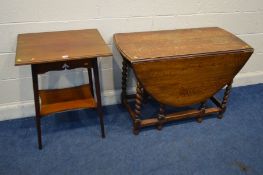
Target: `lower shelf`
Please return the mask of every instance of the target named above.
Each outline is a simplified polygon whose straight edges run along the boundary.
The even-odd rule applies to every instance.
[[[59,89],[45,90],[40,90],[39,93],[41,101],[40,109],[40,113],[42,117],[43,116],[58,112],[66,111],[69,110],[85,108],[96,108],[96,103],[91,93],[89,84],[79,86],[70,88]]]

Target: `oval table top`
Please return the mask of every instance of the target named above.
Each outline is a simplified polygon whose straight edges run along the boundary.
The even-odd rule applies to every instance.
[[[123,33],[118,33],[114,35],[114,40],[116,45],[119,50],[124,56],[127,59],[132,63],[142,61],[148,61],[162,58],[177,57],[196,55],[208,54],[222,52],[230,52],[244,50],[254,50],[249,45],[234,35],[227,31],[223,29],[216,27],[207,27],[205,28],[179,29],[175,30],[149,31],[145,32]]]

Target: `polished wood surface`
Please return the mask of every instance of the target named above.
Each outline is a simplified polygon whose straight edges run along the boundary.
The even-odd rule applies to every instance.
[[[253,48],[232,34],[222,29],[215,27],[208,28],[186,29],[175,30],[115,34],[114,39],[117,48],[123,57],[122,78],[122,95],[121,93],[122,102],[130,114],[133,124],[133,133],[137,135],[142,127],[155,125],[158,129],[162,129],[163,124],[175,120],[179,120],[187,118],[196,118],[197,122],[201,123],[204,116],[215,113],[218,114],[218,118],[222,118],[226,109],[233,79],[246,63],[253,52]],[[158,113],[151,118],[142,119],[141,112],[143,103],[148,96],[150,96],[157,101],[160,105]],[[136,96],[127,94],[127,86],[129,68],[133,69],[137,81]],[[169,106],[180,107],[194,104],[199,104],[199,108],[191,110],[178,112],[171,114],[166,114],[165,106]],[[226,86],[222,101],[218,99],[213,95]],[[135,100],[134,110],[129,103],[129,102],[133,97]],[[209,99],[215,106],[206,106]]]
[[[85,30],[74,30],[70,31],[48,32],[38,33],[20,34],[18,37],[16,59],[15,66],[31,64],[33,84],[34,97],[36,117],[36,125],[38,137],[38,148],[42,150],[42,141],[41,118],[45,116],[53,113],[76,109],[87,108],[95,108],[97,109],[100,122],[101,135],[104,139],[105,136],[102,107],[101,102],[97,57],[111,56],[112,54],[99,33],[97,29],[89,29]],[[39,90],[38,81],[38,75],[51,71],[66,70],[76,69],[74,68],[87,68],[89,81],[89,84],[69,88],[48,90]],[[94,84],[95,89],[92,88]]]
[[[252,48],[247,44],[234,35],[220,28],[214,27],[207,28],[180,29],[176,30],[152,31],[146,32],[124,33],[119,33],[114,35],[114,40],[117,47],[122,54],[127,59],[131,62],[146,61],[164,59],[179,57],[187,57],[192,55],[196,55],[209,54],[223,52],[223,53],[228,52],[240,50],[252,50]]]
[[[64,60],[73,60],[87,58],[102,57],[107,56],[111,56],[112,54],[110,50],[107,46],[97,29],[87,29],[85,30],[75,30],[67,31],[49,32],[35,33],[19,34],[17,41],[16,60],[15,64],[17,65],[36,64],[50,62],[54,62]]]
[[[58,89],[40,90],[39,92],[41,104],[40,105],[40,112],[41,116],[43,116],[58,112],[59,112],[76,109],[87,108],[96,108],[96,102],[93,97],[90,91],[90,85],[88,84],[70,88]]]
[[[220,28],[213,27],[211,28],[184,29],[179,30],[144,32],[121,34],[115,34],[115,41],[118,48],[122,54],[131,64],[135,72],[136,77],[146,91],[159,102],[163,104],[175,106],[184,106],[199,103],[210,97],[232,80],[244,65],[253,52],[253,49],[247,44],[232,34]]]
[[[253,52],[246,52],[222,54],[207,56],[200,56],[189,58],[185,58],[166,60],[147,62],[142,62],[133,64],[135,74],[142,85],[147,92],[159,102],[167,105],[178,106],[176,107],[183,106],[199,103],[211,97],[228,83],[232,81],[235,76],[245,64],[252,53]]]

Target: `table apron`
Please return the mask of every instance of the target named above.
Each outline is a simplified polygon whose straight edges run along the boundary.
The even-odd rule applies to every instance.
[[[43,74],[49,71],[70,70],[70,69],[81,68],[93,68],[93,66],[92,61],[97,58],[91,59],[90,58],[88,59],[70,60],[70,61],[68,60],[56,62],[45,63],[39,64],[37,64],[31,65],[35,67],[35,70],[37,74]]]

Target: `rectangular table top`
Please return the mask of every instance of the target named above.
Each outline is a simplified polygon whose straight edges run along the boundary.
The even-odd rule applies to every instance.
[[[112,54],[110,50],[107,46],[105,42],[97,29],[87,29],[83,30],[75,30],[65,31],[49,32],[35,33],[19,34],[17,41],[16,60],[15,65],[39,64],[44,63],[51,62],[55,62],[63,60],[72,60],[86,58],[102,57],[107,56],[111,56]]]
[[[232,52],[249,49],[253,50],[250,46],[234,35],[220,28],[216,27],[210,27],[206,28],[181,29],[175,30],[153,31],[146,32],[124,33],[119,33],[114,35],[114,39],[116,46],[123,55],[132,63],[141,61],[145,61],[156,60],[160,58],[178,57],[182,57],[195,55],[217,53],[228,52]]]

